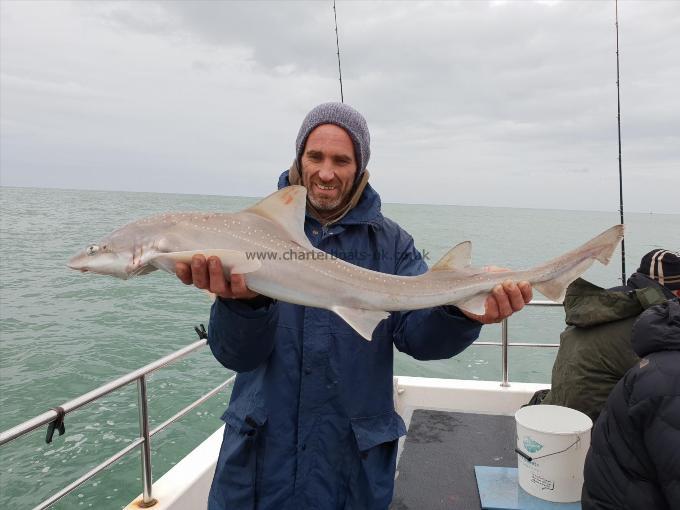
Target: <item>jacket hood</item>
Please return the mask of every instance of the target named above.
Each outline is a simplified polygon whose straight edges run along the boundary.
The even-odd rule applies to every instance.
[[[636,272],[631,275],[627,282],[627,287],[634,289],[641,289],[651,287],[658,288],[668,299],[672,299],[676,297],[670,289],[657,281],[644,274]]]
[[[644,310],[654,305],[662,303],[673,296],[672,292],[659,285],[656,281],[635,273],[628,281],[628,285],[609,290],[601,288],[583,279],[579,278],[568,287],[564,301],[566,324],[581,327],[589,327],[637,316]]]
[[[680,350],[680,301],[676,299],[671,299],[662,304],[651,307],[642,313],[640,317],[633,326],[632,339],[632,348],[641,358],[653,352],[673,350]]]
[[[377,192],[367,183],[360,198],[358,203],[340,219],[335,223],[339,225],[370,224],[377,226],[382,225],[383,219],[381,212],[381,199]],[[278,183],[278,190],[291,185],[288,178],[289,170],[286,170],[280,175]],[[307,213],[307,217],[316,220]]]

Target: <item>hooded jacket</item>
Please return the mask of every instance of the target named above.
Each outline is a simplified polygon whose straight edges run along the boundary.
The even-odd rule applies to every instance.
[[[396,311],[378,325],[370,343],[362,338],[338,316],[328,310],[266,300],[259,308],[240,301],[218,299],[212,307],[208,339],[213,354],[225,367],[238,372],[229,405],[222,418],[226,423],[224,437],[209,498],[209,510],[273,509],[280,510],[317,509],[386,509],[392,499],[398,438],[406,433],[404,423],[393,407],[393,347],[420,360],[449,358],[465,349],[477,338],[482,325],[465,317],[455,307],[447,306],[402,313]],[[380,196],[368,184],[356,206],[336,223],[324,226],[308,214],[304,229],[313,246],[365,268],[396,275],[418,275],[428,270],[410,235],[381,214]],[[283,173],[278,188],[288,186],[288,172]]]
[[[604,405],[611,390],[627,371],[638,359],[631,346],[631,334],[633,323],[644,310],[673,297],[672,292],[648,277],[635,272],[627,281],[627,286],[606,290],[579,278],[568,287],[564,302],[567,327],[560,336],[560,347],[552,370],[551,389],[541,403],[569,407],[585,413],[595,422]]]
[[[674,299],[646,310],[635,324],[632,335],[633,348],[641,359],[614,388],[594,429],[591,446],[585,461],[582,506],[583,510],[668,510],[680,508],[680,301]]]

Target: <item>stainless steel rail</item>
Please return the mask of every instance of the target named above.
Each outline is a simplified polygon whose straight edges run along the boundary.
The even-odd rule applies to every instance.
[[[38,505],[33,510],[42,510],[52,505],[94,476],[134,450],[137,446],[141,447],[142,486],[143,498],[139,505],[143,507],[152,507],[156,502],[152,494],[153,480],[152,476],[150,438],[194,409],[218,393],[234,381],[234,375],[187,406],[152,430],[149,429],[148,406],[146,387],[146,376],[155,371],[178,360],[191,353],[206,346],[207,340],[199,340],[154,362],[67,402],[60,406],[66,415],[94,401],[115,391],[132,382],[137,380],[140,434],[133,442]],[[59,413],[53,409],[0,433],[0,447],[56,419]],[[501,322],[502,334],[501,342],[475,342],[474,345],[502,346],[502,379],[501,386],[509,386],[508,375],[508,347],[559,347],[559,344],[547,343],[508,343],[508,319]],[[529,306],[563,306],[559,303],[548,301],[532,301]]]
[[[151,454],[148,413],[148,407],[146,385],[146,376],[144,375],[137,380],[138,386],[139,417],[140,425],[140,434],[143,440],[141,451],[141,461],[143,488],[143,496],[141,506],[146,508],[154,505],[156,501],[152,496],[152,477]]]
[[[66,415],[137,380],[139,409],[140,436],[127,446],[115,454],[36,506],[33,510],[42,510],[52,505],[94,476],[134,450],[137,446],[141,446],[142,488],[143,496],[139,506],[146,507],[152,506],[156,503],[152,495],[152,479],[150,438],[216,394],[234,381],[234,375],[193,402],[152,430],[149,429],[148,408],[148,401],[146,389],[146,381],[149,374],[207,345],[207,340],[199,340],[158,360],[61,405]],[[56,419],[59,413],[53,409],[0,433],[0,447]]]
[[[207,345],[207,340],[200,340],[187,346],[141,368],[95,389],[61,405],[67,415],[68,414],[138,379],[142,376],[148,374],[185,356]],[[56,410],[52,409],[34,418],[5,431],[0,434],[0,446],[5,444],[21,436],[54,420],[57,416]]]
[[[100,464],[77,479],[35,507],[33,510],[44,509],[54,504],[59,500],[74,490],[94,476],[111,465],[143,443],[143,438],[138,438],[122,450],[121,450]]]
[[[508,324],[508,319],[504,319],[501,323],[501,342],[474,342],[474,345],[487,346],[501,346],[502,350],[502,359],[501,361],[502,375],[501,387],[510,387],[509,379],[508,364],[508,351],[509,347],[524,347],[555,348],[559,348],[559,343],[529,343],[523,342],[513,343],[509,343]],[[560,307],[564,305],[558,302],[533,300],[529,304],[529,306],[550,307]]]

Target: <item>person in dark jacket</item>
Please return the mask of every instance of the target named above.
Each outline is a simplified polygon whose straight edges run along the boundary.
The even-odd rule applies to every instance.
[[[680,300],[672,299],[663,304],[654,306],[643,312],[633,328],[632,345],[640,360],[614,388],[594,428],[591,445],[585,461],[583,490],[581,503],[583,510],[668,510],[680,508]]]
[[[422,360],[449,358],[461,352],[478,337],[482,323],[497,322],[523,307],[532,298],[529,284],[508,282],[495,288],[484,316],[465,315],[453,305],[393,314],[376,328],[371,342],[364,340],[338,316],[327,310],[274,301],[247,289],[242,276],[235,275],[226,283],[218,260],[195,257],[191,265],[176,268],[179,279],[219,295],[211,310],[208,342],[216,358],[226,367],[238,372],[228,408],[222,418],[226,423],[222,445],[209,498],[209,510],[270,509],[274,510],[323,509],[386,509],[392,499],[398,438],[406,433],[404,423],[393,407],[393,347]],[[314,246],[357,265],[387,274],[412,276],[427,272],[427,265],[415,247],[410,235],[382,214],[380,197],[368,182],[366,167],[370,154],[370,138],[364,117],[346,104],[328,102],[313,109],[304,120],[297,137],[295,163],[279,178],[279,188],[300,183],[308,189],[305,233]]]
[[[539,403],[570,407],[586,414],[595,422],[614,386],[639,359],[633,350],[631,344],[632,325],[643,311],[653,305],[662,303],[680,293],[680,257],[672,252],[660,249],[651,251],[644,256],[637,271],[628,280],[626,286],[606,290],[579,278],[568,287],[564,302],[567,327],[560,337],[560,347],[552,370],[551,389]]]

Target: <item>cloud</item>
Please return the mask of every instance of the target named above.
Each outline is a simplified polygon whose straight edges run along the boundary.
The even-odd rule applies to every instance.
[[[100,95],[79,83],[72,81],[62,81],[40,80],[3,73],[0,77],[4,86],[10,89],[20,90],[26,92],[33,92],[39,94],[45,94],[84,97],[88,96],[92,97]]]
[[[264,195],[293,157],[293,141],[303,115],[317,102],[340,99],[332,2],[146,2],[42,2],[39,9],[17,3],[3,3],[0,93],[3,184],[47,183],[57,186]],[[337,7],[345,99],[365,114],[373,134],[372,179],[386,201],[423,202],[616,210],[618,206],[615,41],[612,4],[605,2],[340,2]],[[628,207],[634,210],[678,212],[677,198],[671,189],[680,185],[676,164],[680,156],[680,100],[675,92],[680,70],[674,51],[680,44],[680,3],[631,1],[620,3],[623,159]],[[648,186],[648,173],[666,184],[657,194],[636,193]],[[45,168],[60,169],[45,176]]]

